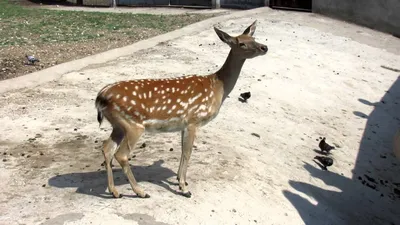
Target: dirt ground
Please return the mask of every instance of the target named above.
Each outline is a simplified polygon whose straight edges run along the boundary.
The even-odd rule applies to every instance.
[[[264,7],[253,14],[223,21],[216,26],[231,34],[238,34],[257,18],[258,24],[255,36],[258,41],[268,45],[269,51],[266,56],[248,60],[245,64],[237,84],[214,121],[199,130],[188,171],[189,188],[193,195],[190,200],[177,194],[176,175],[180,158],[179,133],[144,135],[132,155],[131,162],[134,173],[141,186],[152,196],[148,200],[135,197],[119,166],[115,165],[114,177],[118,189],[125,197],[113,200],[106,189],[106,175],[102,163],[101,143],[111,134],[109,124],[98,125],[93,101],[97,93],[104,85],[121,80],[143,78],[164,78],[196,73],[207,74],[216,71],[223,63],[229,51],[228,47],[219,40],[211,27],[131,54],[100,65],[93,65],[81,70],[64,74],[61,78],[35,87],[2,92],[0,83],[0,180],[0,224],[158,224],[280,224],[284,225],[315,224],[400,224],[400,176],[400,163],[392,154],[393,135],[399,127],[400,80],[399,73],[381,67],[385,66],[396,68],[400,63],[400,40],[386,34],[312,14],[276,11]],[[313,161],[318,145],[317,139],[325,135],[329,143],[338,147],[331,152],[335,164],[324,172]],[[246,104],[237,100],[239,93],[251,90],[252,96]],[[145,142],[147,147],[139,148]]]
[[[51,32],[55,32],[56,28],[62,30],[77,29],[79,31],[72,32],[67,35],[60,34],[56,37],[46,34],[55,38],[62,36],[75,36],[81,38],[81,40],[69,41],[60,41],[40,42],[42,33],[31,34],[25,33],[14,37],[11,33],[7,33],[7,39],[21,38],[30,40],[28,44],[13,44],[0,47],[0,80],[3,80],[42,70],[62,63],[92,55],[112,49],[118,48],[129,45],[138,41],[147,39],[182,27],[183,26],[203,20],[216,15],[228,14],[229,10],[203,10],[168,8],[129,8],[125,7],[113,8],[75,7],[44,5],[35,4],[27,0],[15,0],[16,3],[30,8],[50,9],[74,11],[125,13],[137,14],[142,13],[156,15],[163,15],[174,16],[174,18],[166,18],[157,26],[151,28],[139,26],[134,22],[129,29],[124,29],[113,32],[105,28],[97,30],[89,26],[85,27],[80,30],[75,24],[70,24],[73,18],[68,17],[66,19],[57,15],[55,19],[63,18],[65,20],[59,23],[55,22]],[[28,63],[25,57],[26,54],[33,55],[41,61],[33,65]],[[15,24],[19,24],[30,23],[22,18],[4,18],[10,20]],[[84,35],[96,35],[99,37],[94,38],[84,39]],[[34,19],[39,20],[45,20],[46,17],[42,11],[42,15]],[[123,24],[115,21],[108,22],[116,26]],[[161,19],[155,18],[146,23]],[[122,18],[127,21],[129,20],[126,16]],[[107,19],[106,15],[100,19]],[[18,29],[17,26],[12,29]]]

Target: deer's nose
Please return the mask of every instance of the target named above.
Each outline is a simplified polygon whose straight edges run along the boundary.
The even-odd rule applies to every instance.
[[[266,53],[268,51],[268,47],[264,45],[263,44],[260,48],[262,51]]]

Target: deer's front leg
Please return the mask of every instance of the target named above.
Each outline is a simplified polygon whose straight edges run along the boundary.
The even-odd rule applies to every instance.
[[[187,188],[186,178],[188,163],[190,159],[192,151],[193,143],[195,138],[196,132],[196,126],[192,125],[190,125],[185,129],[183,130],[181,134],[181,138],[182,152],[180,165],[178,171],[179,188],[182,190],[182,194],[186,197],[191,197],[191,193]]]

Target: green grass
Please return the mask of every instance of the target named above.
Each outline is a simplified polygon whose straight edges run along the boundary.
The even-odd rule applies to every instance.
[[[7,0],[0,0],[0,48],[4,47],[13,46],[39,45],[51,43],[58,43],[81,42],[89,40],[109,38],[117,36],[123,36],[135,39],[134,37],[146,31],[158,31],[155,33],[164,33],[201,20],[215,15],[158,15],[140,14],[118,13],[85,12],[69,11],[62,11],[42,9],[36,7],[32,8],[24,7],[17,4],[11,3]]]

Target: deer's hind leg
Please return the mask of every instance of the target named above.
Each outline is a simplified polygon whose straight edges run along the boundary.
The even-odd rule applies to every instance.
[[[140,125],[136,124],[129,124],[125,121],[123,122],[125,133],[125,137],[121,144],[120,148],[118,150],[115,154],[115,158],[119,163],[128,179],[133,191],[140,197],[145,198],[149,198],[150,196],[144,192],[144,190],[138,185],[131,168],[128,159],[130,153],[133,149],[139,139],[144,132],[144,127]]]
[[[187,171],[188,165],[192,152],[193,145],[196,134],[197,128],[193,125],[189,125],[186,129],[182,131],[181,135],[181,139],[182,151],[181,160],[178,171],[178,175],[179,187],[182,191],[182,195],[186,197],[191,197],[191,193],[187,188],[187,181],[186,183],[187,177]]]
[[[116,189],[114,183],[113,174],[111,164],[113,158],[115,153],[123,139],[124,139],[124,134],[122,129],[117,127],[114,127],[112,132],[110,136],[106,142],[105,142],[103,150],[103,154],[105,159],[105,168],[107,172],[108,188],[109,192],[111,192],[113,196],[113,197],[117,198],[121,197],[121,196]]]

